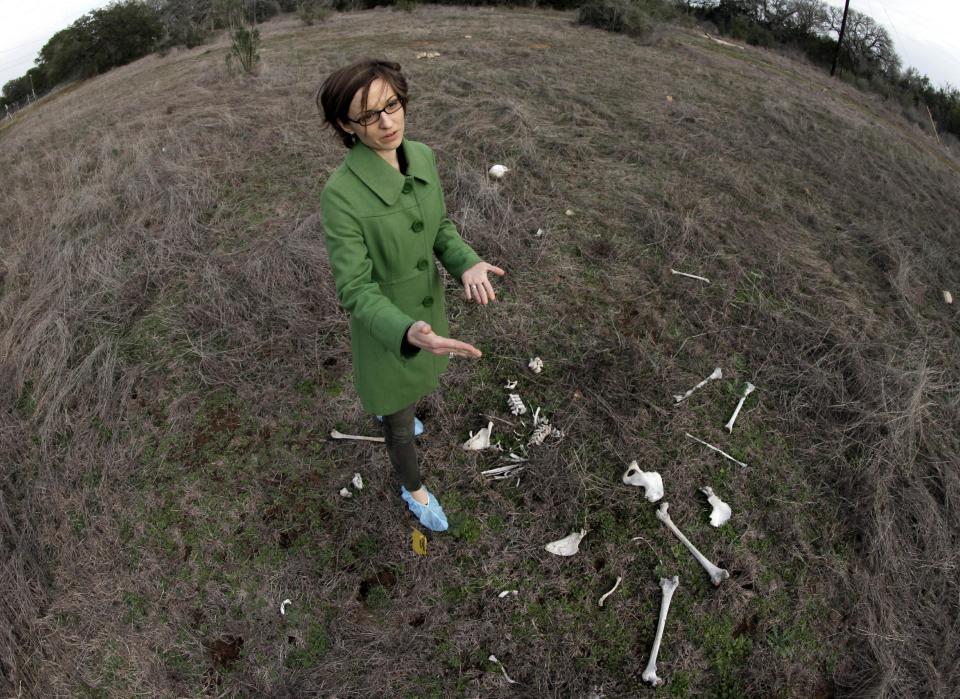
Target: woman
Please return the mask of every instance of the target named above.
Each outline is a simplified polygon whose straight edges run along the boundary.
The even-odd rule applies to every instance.
[[[364,410],[383,416],[383,431],[390,460],[402,482],[401,495],[422,525],[437,532],[447,529],[447,520],[439,501],[421,482],[414,441],[416,401],[436,388],[451,356],[479,358],[482,352],[473,346],[449,337],[442,282],[433,260],[434,253],[452,276],[463,281],[466,300],[485,305],[497,299],[486,273],[505,274],[502,269],[484,262],[460,236],[447,214],[433,151],[427,145],[404,138],[408,86],[398,63],[364,58],[334,72],[322,84],[316,99],[326,122],[350,151],[340,166],[331,174],[320,196],[326,244],[340,304],[349,312],[355,384]]]

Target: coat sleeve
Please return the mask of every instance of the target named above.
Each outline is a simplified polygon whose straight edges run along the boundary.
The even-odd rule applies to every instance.
[[[455,225],[448,217],[442,188],[437,171],[435,156],[431,148],[430,155],[438,185],[438,189],[442,210],[440,226],[434,243],[433,250],[449,274],[459,281],[465,271],[483,259],[460,236]]]
[[[339,195],[325,188],[321,196],[322,221],[331,270],[334,278],[338,300],[344,309],[367,330],[369,334],[399,358],[407,358],[419,352],[419,348],[414,347],[405,342],[406,331],[416,321],[401,310],[381,292],[378,284],[372,280],[372,265],[359,221],[349,211],[346,201]]]

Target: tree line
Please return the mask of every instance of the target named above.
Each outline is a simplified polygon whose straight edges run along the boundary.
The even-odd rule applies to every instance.
[[[13,107],[69,81],[91,77],[149,54],[176,46],[194,47],[208,41],[215,32],[262,21],[282,12],[299,11],[304,18],[321,6],[336,10],[357,9],[413,0],[120,0],[88,13],[54,35],[40,50],[35,66],[24,75],[5,84],[0,93],[0,107]],[[678,9],[713,23],[720,32],[758,46],[790,45],[804,52],[816,64],[829,67],[834,59],[843,11],[820,0],[586,0],[589,4],[627,4],[649,12]],[[931,116],[941,130],[960,135],[960,91],[948,85],[938,89],[914,67],[904,70],[889,32],[869,16],[851,8],[839,57],[841,75],[907,106],[930,108]],[[445,4],[538,4],[536,0],[437,0]],[[582,6],[584,0],[542,0],[538,3],[566,10]]]

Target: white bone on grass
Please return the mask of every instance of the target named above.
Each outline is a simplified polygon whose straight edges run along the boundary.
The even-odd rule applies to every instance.
[[[541,407],[538,406],[535,411],[533,415],[533,426],[536,427],[539,425],[539,418]],[[547,422],[545,418],[543,422]]]
[[[509,390],[512,390],[516,388],[517,384],[517,380],[508,380],[504,387],[505,388]]]
[[[535,234],[536,237],[540,237],[542,236],[544,232],[542,228],[538,228]]]
[[[686,436],[717,452],[726,458],[736,463],[742,467],[746,468],[748,465],[738,460],[716,447],[685,432]]]
[[[598,603],[598,607],[603,607],[604,602],[617,588],[622,580],[622,576],[617,576],[616,582],[612,588],[601,597]]]
[[[673,522],[668,513],[669,502],[663,502],[660,506],[656,513],[656,517],[666,524],[667,526],[688,549],[708,574],[714,586],[718,586],[724,580],[730,578],[728,570],[717,567],[706,558],[700,552],[682,533]]]
[[[493,422],[489,421],[487,427],[480,429],[475,435],[471,430],[469,439],[463,443],[462,448],[465,450],[473,450],[478,451],[490,447],[490,439],[492,432]]]
[[[724,427],[726,428],[728,432],[732,433],[732,429],[735,421],[748,395],[754,391],[756,387],[747,381],[745,389],[732,415]]]
[[[491,662],[493,662],[499,666],[509,684],[518,684],[518,682],[510,678],[502,664],[495,656],[491,654],[488,659]]]
[[[671,268],[670,270],[671,274],[676,275],[687,277],[699,280],[709,284],[710,280],[705,277],[693,274],[686,273],[675,270]]]
[[[543,366],[543,360],[539,357],[534,357],[529,362],[528,366],[533,372],[537,374],[541,373]]]
[[[508,407],[511,413],[516,416],[525,414],[528,411],[518,394],[510,394],[508,397]]]
[[[560,556],[573,556],[578,552],[580,543],[586,534],[586,530],[581,529],[581,531],[572,533],[561,539],[549,543],[545,545],[545,549],[552,554]]]
[[[292,602],[290,599],[286,599],[284,600],[283,600],[280,606],[280,611],[281,615],[285,615],[285,610],[286,606],[292,604]]]
[[[719,498],[714,492],[711,487],[707,486],[700,489],[707,497],[712,507],[710,518],[711,525],[715,527],[720,527],[730,519],[732,512],[730,506]]]
[[[664,489],[661,475],[656,472],[644,472],[639,467],[637,461],[632,461],[622,476],[622,482],[625,484],[643,487],[645,492],[646,499],[651,502],[655,502],[661,499],[664,494]]]
[[[545,420],[535,430],[527,442],[528,446],[535,446],[542,445],[546,438],[552,434],[563,435],[560,431],[555,428]]]
[[[499,164],[495,164],[488,171],[490,176],[496,179],[502,178],[510,169],[503,165]]]
[[[333,429],[330,434],[331,438],[335,439],[346,440],[368,441],[379,442],[385,442],[385,437],[375,437],[356,435],[345,434]]]
[[[675,394],[674,396],[675,402],[679,403],[687,398],[697,390],[706,385],[709,381],[722,378],[722,369],[718,366],[708,377],[689,390],[684,394]]]
[[[351,492],[348,488],[344,487],[339,492],[340,496],[341,496],[345,498],[349,498],[353,497]]]
[[[953,304],[953,296],[949,290],[943,290],[942,294],[944,301],[948,304]]]
[[[358,490],[362,490],[363,486],[363,482],[362,477],[360,473],[355,473],[353,478],[351,482],[354,487]]]
[[[498,598],[502,598],[506,597],[510,595],[516,596],[518,594],[518,590],[503,590],[503,591],[499,593]]]
[[[641,676],[642,680],[654,686],[662,685],[663,681],[656,673],[656,662],[672,597],[679,583],[678,575],[670,578],[661,578],[662,597],[656,634],[647,665]]]

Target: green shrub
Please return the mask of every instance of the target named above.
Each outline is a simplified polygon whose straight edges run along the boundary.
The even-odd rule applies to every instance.
[[[251,32],[245,27],[241,26],[232,33],[232,45],[226,57],[228,68],[232,73],[233,60],[238,61],[244,72],[252,75],[255,71],[260,59],[259,55],[260,37],[259,30],[255,29]]]
[[[299,18],[304,24],[309,26],[315,23],[324,21],[329,15],[331,11],[329,7],[321,0],[300,0],[297,5],[296,11]]]
[[[579,7],[577,20],[578,24],[585,24],[610,31],[622,33],[637,37],[646,35],[655,27],[658,20],[672,19],[676,12],[673,6],[661,0],[589,0]]]
[[[395,0],[394,5],[395,8],[406,12],[411,12],[416,6],[416,0]]]

